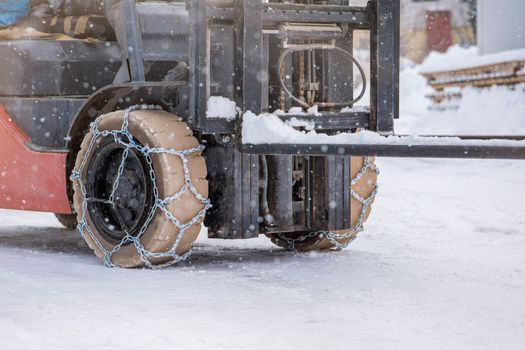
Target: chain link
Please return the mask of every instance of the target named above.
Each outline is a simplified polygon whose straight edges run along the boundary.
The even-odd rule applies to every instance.
[[[367,198],[364,198],[357,193],[354,189],[351,189],[351,197],[361,204],[361,210],[356,225],[345,233],[337,233],[329,231],[316,231],[294,238],[289,237],[285,234],[280,233],[274,234],[280,239],[286,242],[288,251],[297,251],[296,244],[307,241],[307,240],[316,238],[320,239],[325,238],[331,243],[333,247],[340,250],[346,248],[357,236],[363,229],[366,215],[370,206],[379,191],[376,183],[372,192]],[[355,177],[351,181],[351,187],[357,184],[369,170],[379,174],[379,170],[370,157],[365,157],[363,166]]]
[[[181,255],[177,255],[176,251],[188,228],[203,220],[207,212],[212,206],[210,201],[198,192],[191,180],[189,168],[188,156],[201,153],[204,149],[202,145],[186,150],[179,150],[171,148],[152,148],[140,145],[129,131],[129,117],[131,112],[139,110],[162,110],[160,106],[150,105],[139,105],[130,107],[125,110],[121,130],[99,130],[99,125],[103,117],[99,117],[90,125],[93,135],[90,143],[78,169],[74,169],[70,178],[73,182],[77,182],[83,197],[82,210],[82,217],[77,227],[81,235],[88,235],[102,253],[104,264],[109,267],[116,267],[112,261],[113,255],[126,245],[132,243],[139,254],[140,258],[147,268],[160,268],[169,266],[188,259],[191,254],[191,250]],[[137,151],[145,157],[153,187],[154,203],[144,223],[136,235],[131,235],[126,229],[124,238],[109,250],[103,246],[88,224],[86,214],[88,210],[88,201],[98,201],[115,206],[115,197],[129,152],[132,149]],[[82,180],[81,175],[84,171],[89,157],[92,153],[98,140],[112,135],[116,144],[122,145],[125,149],[113,184],[112,191],[108,199],[94,199],[88,196],[86,187]],[[156,154],[167,154],[179,157],[183,165],[185,183],[180,191],[163,199],[159,195],[156,176],[151,156]],[[167,252],[149,252],[140,241],[150,225],[158,209],[178,228],[179,232],[173,245]],[[205,206],[196,216],[184,223],[179,220],[169,211],[168,207],[172,202],[177,200],[188,191],[192,193],[198,201]],[[154,264],[150,259],[165,259],[169,258],[168,262],[161,264]]]
[[[305,96],[305,51],[300,51],[299,54],[299,99],[303,101],[306,101]]]
[[[281,87],[279,87],[279,94],[278,101],[279,107],[282,111],[286,111],[286,97],[285,90]],[[279,71],[280,79],[285,82],[285,77],[286,71],[285,62],[283,61],[281,65],[279,67]]]

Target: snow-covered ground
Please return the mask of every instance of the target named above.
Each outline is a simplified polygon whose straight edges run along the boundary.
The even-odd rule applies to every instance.
[[[410,160],[381,159],[380,193],[365,232],[344,252],[296,254],[274,249],[267,239],[226,242],[200,239],[191,261],[180,266],[158,271],[112,269],[104,268],[85,246],[77,233],[61,229],[51,215],[0,210],[0,349],[110,349],[114,348],[145,349],[155,348],[186,349],[364,349],[522,349],[525,342],[525,163],[504,161]]]

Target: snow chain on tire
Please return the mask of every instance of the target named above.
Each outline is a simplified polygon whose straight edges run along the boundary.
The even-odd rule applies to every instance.
[[[370,171],[379,176],[379,170],[371,157],[364,157],[363,165],[358,173],[351,181],[351,195],[353,199],[360,203],[361,209],[355,225],[350,229],[342,232],[320,231],[316,231],[297,237],[293,238],[285,234],[278,233],[273,236],[286,244],[286,249],[292,251],[297,251],[302,249],[297,249],[297,244],[312,240],[319,242],[325,239],[329,242],[330,248],[343,249],[347,247],[357,236],[362,231],[372,203],[376,196],[378,189],[377,183],[375,183],[372,192],[367,198],[363,198],[353,187]]]
[[[203,220],[207,211],[211,206],[210,200],[198,192],[191,180],[188,157],[195,154],[199,154],[205,149],[202,145],[189,149],[159,148],[143,146],[138,143],[128,128],[130,113],[134,111],[149,110],[162,110],[160,106],[148,105],[137,105],[125,110],[121,129],[115,130],[99,130],[99,125],[102,120],[103,116],[96,119],[90,126],[93,136],[79,166],[72,171],[71,179],[81,191],[82,199],[81,214],[77,228],[81,235],[91,240],[103,255],[103,262],[107,267],[116,267],[111,257],[125,246],[132,244],[138,253],[143,264],[149,268],[160,268],[169,266],[185,260],[191,255],[191,249],[181,255],[177,254],[177,248],[184,237],[187,229],[197,224]],[[103,245],[94,233],[87,220],[88,202],[93,201],[102,201],[107,204],[114,205],[113,196],[117,189],[123,172],[124,165],[131,149],[143,155],[147,163],[147,167],[153,188],[154,202],[143,224],[136,235],[132,235],[124,229],[125,237],[110,249],[106,249],[107,245]],[[112,189],[112,194],[107,198],[89,198],[86,187],[82,180],[82,176],[89,158],[98,139],[113,136],[114,142],[124,147],[122,158]],[[157,180],[151,156],[163,154],[178,157],[182,163],[184,175],[184,184],[179,191],[165,198],[160,198]],[[149,227],[158,210],[178,228],[178,234],[173,244],[169,250],[164,252],[151,252],[146,249],[141,239]],[[169,205],[189,191],[204,207],[190,221],[182,222],[168,209]]]

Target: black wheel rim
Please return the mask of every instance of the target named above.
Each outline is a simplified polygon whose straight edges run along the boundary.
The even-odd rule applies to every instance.
[[[115,142],[113,137],[109,136],[101,140],[93,154],[87,168],[88,214],[97,231],[108,241],[115,244],[121,242],[128,232],[133,238],[138,235],[146,222],[154,200],[152,180],[149,175],[149,166],[144,155],[134,149],[130,149],[113,196],[113,203],[109,202],[119,170],[126,147]]]

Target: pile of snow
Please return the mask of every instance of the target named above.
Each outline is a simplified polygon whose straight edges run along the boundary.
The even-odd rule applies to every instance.
[[[488,145],[511,146],[524,145],[525,141],[491,140],[483,140],[485,141],[474,140],[470,141],[462,140],[456,137],[441,137],[401,136],[391,136],[385,137],[370,131],[364,131],[357,133],[341,133],[334,135],[329,135],[322,133],[318,133],[314,130],[304,131],[298,130],[283,121],[276,114],[265,114],[257,115],[249,111],[244,114],[243,119],[242,142],[245,144],[315,144],[321,145],[328,144],[369,144],[392,145],[427,145],[431,144],[448,145],[455,145],[460,143],[463,145],[484,143]]]
[[[496,86],[482,89],[470,87],[461,90],[462,97],[458,104],[457,109],[451,110],[435,110],[419,111],[415,108],[411,109],[409,113],[402,113],[400,120],[396,122],[396,132],[403,134],[462,134],[495,135],[501,134],[520,135],[525,135],[525,83],[514,87]],[[407,105],[417,108],[417,100],[407,100]]]
[[[273,114],[280,115],[287,115],[285,114],[294,115],[308,115],[319,116],[323,114],[319,113],[319,109],[317,105],[311,106],[313,107],[308,108],[306,112],[304,112],[302,107],[292,107],[288,110],[288,114],[283,112],[284,111],[278,110]]]
[[[421,73],[433,73],[438,72],[464,69],[502,63],[517,61],[525,61],[525,48],[484,55],[480,55],[477,47],[473,46],[469,48],[463,48],[457,45],[450,47],[446,53],[432,52],[428,56],[423,63],[421,69]]]
[[[239,113],[240,113],[241,109],[237,107],[235,102],[227,98],[220,96],[210,96],[207,102],[207,110],[206,114],[207,118],[219,118],[223,119],[232,120],[236,118]],[[275,115],[307,115],[320,116],[318,105],[314,105],[305,112],[302,107],[291,107],[287,113],[279,109],[274,112]]]
[[[218,96],[210,96],[207,102],[207,112],[206,114],[207,118],[220,118],[230,120],[234,120],[237,116],[237,111],[236,102],[232,101],[227,98]]]
[[[395,121],[396,133],[401,134],[447,134],[452,135],[457,134],[496,135],[500,134],[525,135],[525,84],[513,86],[495,86],[488,88],[467,87],[463,89],[458,89],[462,96],[455,109],[443,110],[432,109],[432,103],[427,96],[434,92],[432,88],[428,86],[426,80],[421,74],[423,70],[428,71],[441,67],[449,69],[460,67],[461,62],[468,65],[472,62],[489,62],[496,63],[496,55],[504,58],[519,57],[517,53],[525,54],[525,50],[517,50],[495,55],[477,56],[478,51],[476,47],[465,49],[453,46],[446,54],[432,53],[420,66],[413,64],[405,64],[400,76],[400,120]]]
[[[405,116],[405,115],[422,114],[426,113],[430,106],[431,102],[427,96],[433,93],[433,89],[428,85],[426,79],[421,74],[421,67],[408,60],[405,60],[404,66],[400,74],[400,115],[402,120]]]

